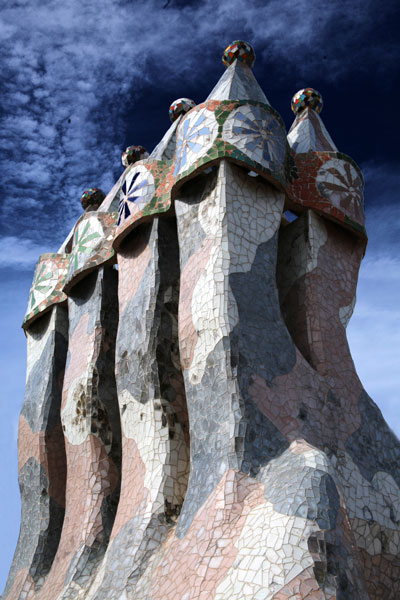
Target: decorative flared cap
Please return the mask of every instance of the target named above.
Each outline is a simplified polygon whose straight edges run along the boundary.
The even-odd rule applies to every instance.
[[[146,159],[149,155],[145,148],[139,145],[137,146],[133,145],[127,147],[123,153],[121,159],[123,166],[127,167],[132,164],[140,160]]]
[[[196,103],[192,100],[188,98],[180,98],[171,103],[169,110],[169,116],[172,123],[181,115],[186,113],[190,110],[196,106]]]
[[[96,210],[100,206],[104,199],[106,195],[101,189],[95,188],[89,188],[82,193],[81,200],[81,205],[85,211],[90,210]]]
[[[228,67],[236,60],[244,63],[250,67],[252,67],[254,63],[255,59],[255,54],[254,50],[250,44],[241,40],[237,40],[228,45],[222,56],[222,61],[225,66]]]
[[[321,94],[316,90],[312,88],[305,88],[298,91],[293,97],[291,103],[291,108],[293,112],[297,115],[301,113],[305,108],[310,107],[318,113],[322,111],[323,106],[323,102]]]
[[[259,85],[252,71],[249,67],[254,63],[255,55],[253,48],[246,42],[238,40],[229,45],[224,52],[222,60],[227,68],[216,85],[207,97],[206,101],[213,100],[221,101],[232,100],[236,101],[241,100],[249,101],[254,101],[269,105],[269,102]]]

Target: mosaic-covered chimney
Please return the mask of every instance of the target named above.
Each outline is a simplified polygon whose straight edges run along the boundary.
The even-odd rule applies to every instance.
[[[253,75],[254,49],[245,41],[234,41],[222,55],[226,69],[206,100],[197,104],[189,98],[177,98],[168,109],[172,124],[150,155],[143,146],[129,146],[122,155],[123,173],[107,196],[95,187],[81,195],[84,212],[58,252],[39,257],[23,325],[28,345],[26,393],[19,426],[19,473],[22,501],[21,531],[3,600],[68,600],[397,600],[400,596],[400,445],[357,377],[346,337],[346,327],[354,307],[358,272],[366,244],[362,173],[351,158],[339,152],[321,120],[322,96],[312,88],[301,89],[291,100],[296,119],[287,135],[282,118],[269,102]]]

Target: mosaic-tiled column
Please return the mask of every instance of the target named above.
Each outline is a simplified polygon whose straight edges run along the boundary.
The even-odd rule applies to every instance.
[[[381,416],[379,410],[363,389],[354,367],[346,336],[346,327],[354,308],[357,277],[364,247],[363,239],[309,211],[282,230],[280,237],[278,276],[282,309],[289,329],[297,346],[313,368],[329,382],[329,391],[324,404],[322,423],[318,426],[313,415],[305,405],[301,417],[323,435],[317,445],[324,449],[330,458],[341,493],[353,542],[358,551],[367,591],[375,598],[382,598],[394,593],[400,573],[399,514],[400,484],[400,472],[393,457],[399,455],[398,443]]]
[[[238,551],[235,545],[244,529],[248,515],[264,502],[262,484],[249,476],[249,471],[256,475],[261,465],[282,451],[287,445],[285,438],[255,407],[249,395],[250,378],[252,369],[275,369],[279,372],[279,364],[269,364],[267,354],[278,355],[269,345],[274,338],[286,338],[286,345],[291,345],[285,326],[279,324],[279,308],[274,280],[277,237],[283,205],[283,195],[267,184],[248,176],[246,172],[222,160],[212,175],[199,177],[182,190],[175,203],[180,247],[181,277],[179,320],[179,342],[190,418],[191,470],[188,488],[176,535],[167,540],[163,553],[151,574],[150,595],[152,599],[233,597],[244,598],[240,585],[237,596],[230,590],[218,596],[218,587],[229,572]],[[137,597],[141,599],[147,596],[137,587]],[[279,358],[283,369],[285,357]]]
[[[399,538],[400,472],[397,468],[400,450],[398,441],[388,427],[377,407],[364,390],[355,370],[346,338],[346,326],[354,307],[357,276],[366,240],[362,174],[351,158],[338,152],[319,115],[322,107],[322,96],[311,87],[295,93],[291,104],[296,117],[288,136],[289,143],[293,150],[298,176],[287,191],[296,206],[313,208],[281,231],[278,274],[281,301],[286,323],[298,347],[311,365],[329,383],[329,392],[321,408],[320,426],[315,423],[315,412],[302,408],[303,422],[309,422],[310,432],[320,430],[321,439],[317,442],[327,453],[333,466],[345,509],[347,523],[360,568],[360,579],[371,598],[396,598],[400,591],[400,542]],[[325,218],[317,217],[316,212]]]
[[[180,370],[177,334],[177,317],[179,286],[179,262],[177,236],[174,220],[158,218],[134,231],[118,251],[120,324],[118,329],[116,359],[116,375],[122,427],[122,485],[118,510],[109,546],[101,572],[93,586],[93,597],[97,600],[119,599],[125,587],[131,591],[151,557],[178,517],[186,489],[188,473],[188,431],[186,407],[182,376]]]
[[[318,216],[311,211],[307,211],[297,220],[283,228],[280,236],[279,251],[278,279],[281,304],[286,323],[296,345],[314,369],[329,380],[331,385],[338,395],[346,396],[346,419],[350,420],[350,406],[356,404],[362,387],[356,375],[346,336],[346,327],[354,308],[358,272],[364,249],[364,241],[341,227]],[[336,436],[341,438],[341,428],[336,427]],[[353,415],[354,424],[358,419]],[[350,396],[355,398],[352,403]]]
[[[29,325],[26,330],[27,340],[27,367],[25,400],[20,417],[18,441],[19,479],[21,494],[21,525],[19,538],[6,588],[2,597],[11,600],[22,598],[31,598],[40,587],[51,566],[58,544],[64,517],[66,468],[64,442],[60,418],[61,393],[67,350],[68,326],[66,306],[55,305]]]
[[[302,586],[305,598],[333,598],[338,585],[330,570],[330,562],[338,563],[340,551],[355,573],[358,565],[351,561],[351,546],[339,528],[343,518],[332,469],[324,453],[303,440],[307,431],[301,419],[297,423],[292,414],[299,415],[301,400],[318,406],[318,398],[329,392],[321,376],[314,381],[311,369],[305,363],[301,380],[287,386],[287,378],[301,358],[293,343],[281,317],[275,275],[278,233],[284,196],[265,182],[254,178],[223,160],[214,175],[196,179],[176,201],[181,263],[181,282],[179,324],[180,346],[190,420],[191,452],[191,472],[183,509],[175,537],[168,540],[151,578],[151,599],[199,598],[208,593],[210,598],[283,598]],[[292,400],[291,414],[287,414],[285,404]],[[327,553],[326,543],[333,545],[334,551]],[[137,588],[137,598],[146,598]]]
[[[61,419],[64,432],[67,463],[66,508],[63,528],[57,553],[52,568],[38,597],[47,600],[74,598],[85,589],[105,551],[114,520],[119,493],[120,445],[120,426],[114,374],[115,339],[118,320],[117,273],[112,267],[101,267],[73,287],[68,298],[69,324],[69,336],[68,355],[62,396]]]
[[[284,200],[284,195],[262,181],[249,177],[246,172],[226,161],[221,161],[217,170],[209,178],[203,176],[205,188],[176,200],[176,210],[180,243],[181,283],[179,322],[180,348],[190,415],[192,462],[190,483],[179,525],[181,534],[187,529],[195,513],[229,468],[257,472],[261,463],[272,457],[285,446],[285,440],[278,431],[263,420],[247,399],[251,370],[264,369],[270,378],[282,371],[294,360],[294,351],[285,327],[280,323],[275,284],[275,268],[277,237]],[[286,338],[286,349],[275,348],[274,336]],[[272,353],[276,358],[267,361],[267,353]],[[268,348],[267,340],[271,341],[272,347]]]

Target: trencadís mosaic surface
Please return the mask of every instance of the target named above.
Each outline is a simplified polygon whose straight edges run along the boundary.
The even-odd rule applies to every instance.
[[[311,87],[296,93],[292,100],[292,109],[296,117],[288,135],[289,144],[294,153],[297,176],[288,184],[287,191],[288,196],[296,205],[311,208],[331,219],[339,222],[366,239],[363,193],[364,183],[360,170],[354,161],[348,156],[339,152],[326,129],[319,115],[322,109],[323,103],[321,95]]]
[[[339,151],[321,119],[322,95],[311,87],[300,90],[293,98],[295,120],[287,136],[282,119],[270,104],[251,71],[256,53],[248,43],[238,39],[227,47],[222,60],[227,67],[208,98],[196,105],[185,97],[172,103],[172,123],[149,156],[142,146],[129,146],[125,154],[124,171],[97,209],[89,202],[62,254],[42,255],[37,266],[24,325],[28,346],[26,394],[19,425],[19,473],[22,501],[21,531],[3,600],[362,600],[399,600],[400,588],[400,444],[358,378],[345,335],[355,305],[357,278],[366,243],[362,174],[353,160]],[[295,214],[290,223],[284,214],[288,208]]]
[[[169,110],[169,116],[171,121],[173,122],[181,116],[190,110],[195,106],[195,102],[188,98],[180,98],[171,103]]]
[[[73,235],[73,241],[70,255],[69,256],[69,270],[64,285],[64,291],[68,291],[72,286],[84,276],[99,265],[107,263],[114,255],[114,251],[112,247],[117,219],[116,213],[110,213],[90,212],[83,215],[76,224]]]
[[[182,184],[221,160],[226,159],[236,162],[274,182],[277,186],[282,186],[285,181],[285,173],[289,171],[290,158],[286,159],[287,144],[284,126],[281,117],[268,105],[252,101],[234,101],[229,100],[210,100],[195,107],[182,117],[175,134],[175,149],[173,159],[168,161],[141,161],[127,176],[121,190],[120,211],[115,241],[116,245],[143,219],[156,214],[168,211]]]
[[[62,303],[66,301],[66,297],[62,290],[69,268],[69,255],[52,253],[48,253],[41,255],[35,269],[33,281],[30,292],[27,309],[24,319],[24,327],[28,326],[36,317],[48,309],[54,304]]]

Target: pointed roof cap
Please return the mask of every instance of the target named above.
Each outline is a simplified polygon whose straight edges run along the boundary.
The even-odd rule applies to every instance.
[[[295,120],[290,129],[287,137],[290,147],[297,153],[306,153],[312,151],[332,151],[337,152],[338,150],[318,113],[322,112],[323,102],[321,94],[312,88],[306,88],[298,91],[292,98],[291,107],[296,116]]]
[[[253,48],[246,42],[238,40],[234,42],[227,47],[223,55],[222,60],[227,69],[209,95],[206,100],[254,100],[266,104],[270,104],[252,72],[251,68],[255,59],[255,54]]]
[[[178,115],[180,116],[171,124],[169,128],[166,132],[161,140],[153,150],[151,153],[149,158],[152,160],[168,160],[172,158],[174,154],[175,150],[175,146],[176,132],[178,126],[182,118],[182,115]]]

